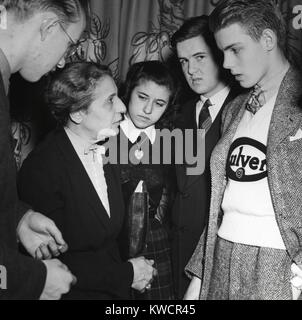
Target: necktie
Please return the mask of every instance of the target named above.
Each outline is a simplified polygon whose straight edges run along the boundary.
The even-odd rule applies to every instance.
[[[203,129],[207,132],[210,128],[212,123],[212,119],[209,112],[209,107],[212,105],[209,99],[207,99],[203,105],[199,115],[198,127],[199,129]]]
[[[265,98],[262,90],[259,86],[255,86],[253,90],[250,95],[249,99],[246,105],[246,109],[252,113],[254,114],[263,106],[265,102]]]

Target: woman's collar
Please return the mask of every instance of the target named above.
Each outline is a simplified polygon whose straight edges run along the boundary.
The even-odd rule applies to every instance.
[[[154,125],[148,127],[144,129],[140,129],[135,126],[129,116],[125,115],[125,119],[121,122],[120,126],[126,136],[131,142],[131,143],[135,143],[142,132],[144,132],[148,137],[152,145],[154,143],[156,136],[156,130]]]

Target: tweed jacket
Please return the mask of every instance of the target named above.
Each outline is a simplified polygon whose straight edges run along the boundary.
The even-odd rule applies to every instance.
[[[277,223],[287,251],[293,262],[302,264],[302,202],[301,198],[302,190],[302,109],[298,101],[301,95],[302,82],[299,74],[291,67],[283,79],[278,92],[269,128],[267,148],[267,160],[268,182]],[[222,137],[216,146],[211,157],[212,192],[210,210],[210,214],[208,226],[201,236],[200,240],[186,268],[187,276],[195,275],[202,280],[200,299],[207,299],[211,274],[213,267],[213,259],[217,234],[222,218],[221,204],[227,182],[226,177],[226,164],[228,152],[235,133],[244,113],[249,93],[244,93],[236,98],[224,112],[222,122]]]

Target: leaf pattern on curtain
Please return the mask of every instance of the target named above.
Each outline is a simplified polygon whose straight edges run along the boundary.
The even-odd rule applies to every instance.
[[[90,21],[90,25],[84,33],[84,38],[81,43],[80,51],[76,52],[76,54],[72,59],[72,61],[91,61],[102,64],[105,59],[107,55],[107,48],[106,39],[110,32],[110,19],[108,19],[103,23],[97,14],[93,14]]]
[[[108,19],[103,24],[101,21],[99,17],[95,14],[92,15],[90,30],[89,31],[88,45],[92,46],[93,54],[91,51],[87,50],[88,60],[92,60],[96,62],[101,63],[103,62],[107,54],[107,46],[105,41],[108,36],[110,32],[110,19]]]
[[[158,0],[159,7],[158,20],[158,24],[157,26],[151,21],[151,32],[137,32],[133,37],[130,44],[134,47],[133,52],[128,64],[132,64],[136,62],[147,60],[156,60],[165,61],[171,53],[170,44],[170,37],[179,27],[183,23],[184,19],[183,4],[184,0]]]
[[[91,60],[101,62],[111,66],[117,80],[124,78],[130,64],[138,61],[149,60],[165,60],[171,54],[170,45],[170,36],[178,29],[185,19],[193,15],[197,15],[209,13],[212,9],[211,0],[192,0],[188,1],[182,0],[114,0],[110,1],[91,0],[91,6],[98,24],[109,22],[110,26],[110,31],[108,37],[100,40],[99,36],[95,37],[94,41],[89,47],[93,46],[95,53],[91,55],[91,48],[87,56],[94,56]],[[100,55],[104,60],[94,58]],[[99,44],[102,40],[104,44]],[[101,50],[106,51],[101,54]]]
[[[164,61],[171,55],[170,42],[170,37],[179,27],[183,22],[185,18],[184,5],[184,0],[153,0],[157,1],[159,9],[156,22],[152,16],[150,18],[148,31],[139,31],[134,34],[130,40],[132,49],[132,53],[128,61],[128,66],[138,61],[151,60],[157,60]],[[94,61],[98,63],[105,63],[110,66],[116,80],[119,81],[120,76],[119,67],[120,61],[119,57],[110,59],[110,53],[106,42],[111,31],[110,27],[111,23],[110,18],[106,18],[102,22],[100,17],[95,13],[93,13],[89,30],[86,35],[86,40],[77,56],[74,60],[83,60]],[[288,26],[287,35],[287,51],[291,61],[298,65],[302,62],[300,57],[302,56],[301,45],[301,35],[291,27],[294,14],[292,9],[298,0],[271,0],[279,5],[284,18]],[[215,7],[220,0],[208,0],[208,6]],[[145,29],[146,25],[141,27]]]
[[[76,54],[72,61],[90,61],[95,62],[99,64],[104,64],[107,57],[108,47],[106,41],[110,33],[111,29],[110,27],[111,23],[109,18],[102,22],[100,18],[97,14],[93,13],[91,19],[90,25],[85,32],[84,37],[82,41],[80,51],[76,53]],[[117,58],[112,61],[106,64],[111,70],[114,78],[117,82],[119,80],[119,76],[118,65],[119,59]]]

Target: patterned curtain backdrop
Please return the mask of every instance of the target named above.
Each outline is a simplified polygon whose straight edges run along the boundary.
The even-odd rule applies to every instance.
[[[91,23],[91,32],[89,42],[89,50],[85,52],[87,58],[101,63],[108,64],[111,66],[117,80],[124,78],[128,68],[131,63],[144,60],[164,60],[170,55],[170,37],[178,28],[186,18],[203,14],[209,14],[217,4],[218,0],[100,0],[91,0],[91,5],[93,16]],[[288,26],[287,46],[293,60],[299,65],[301,65],[302,40],[302,0],[275,0],[280,7]]]
[[[130,64],[140,61],[147,60],[164,60],[170,55],[170,36],[176,31],[186,18],[193,16],[210,13],[213,8],[215,1],[205,0],[96,0],[92,0],[91,5],[93,14],[93,18],[91,24],[91,32],[88,58],[103,63],[111,65],[117,79],[124,79],[125,75]]]

